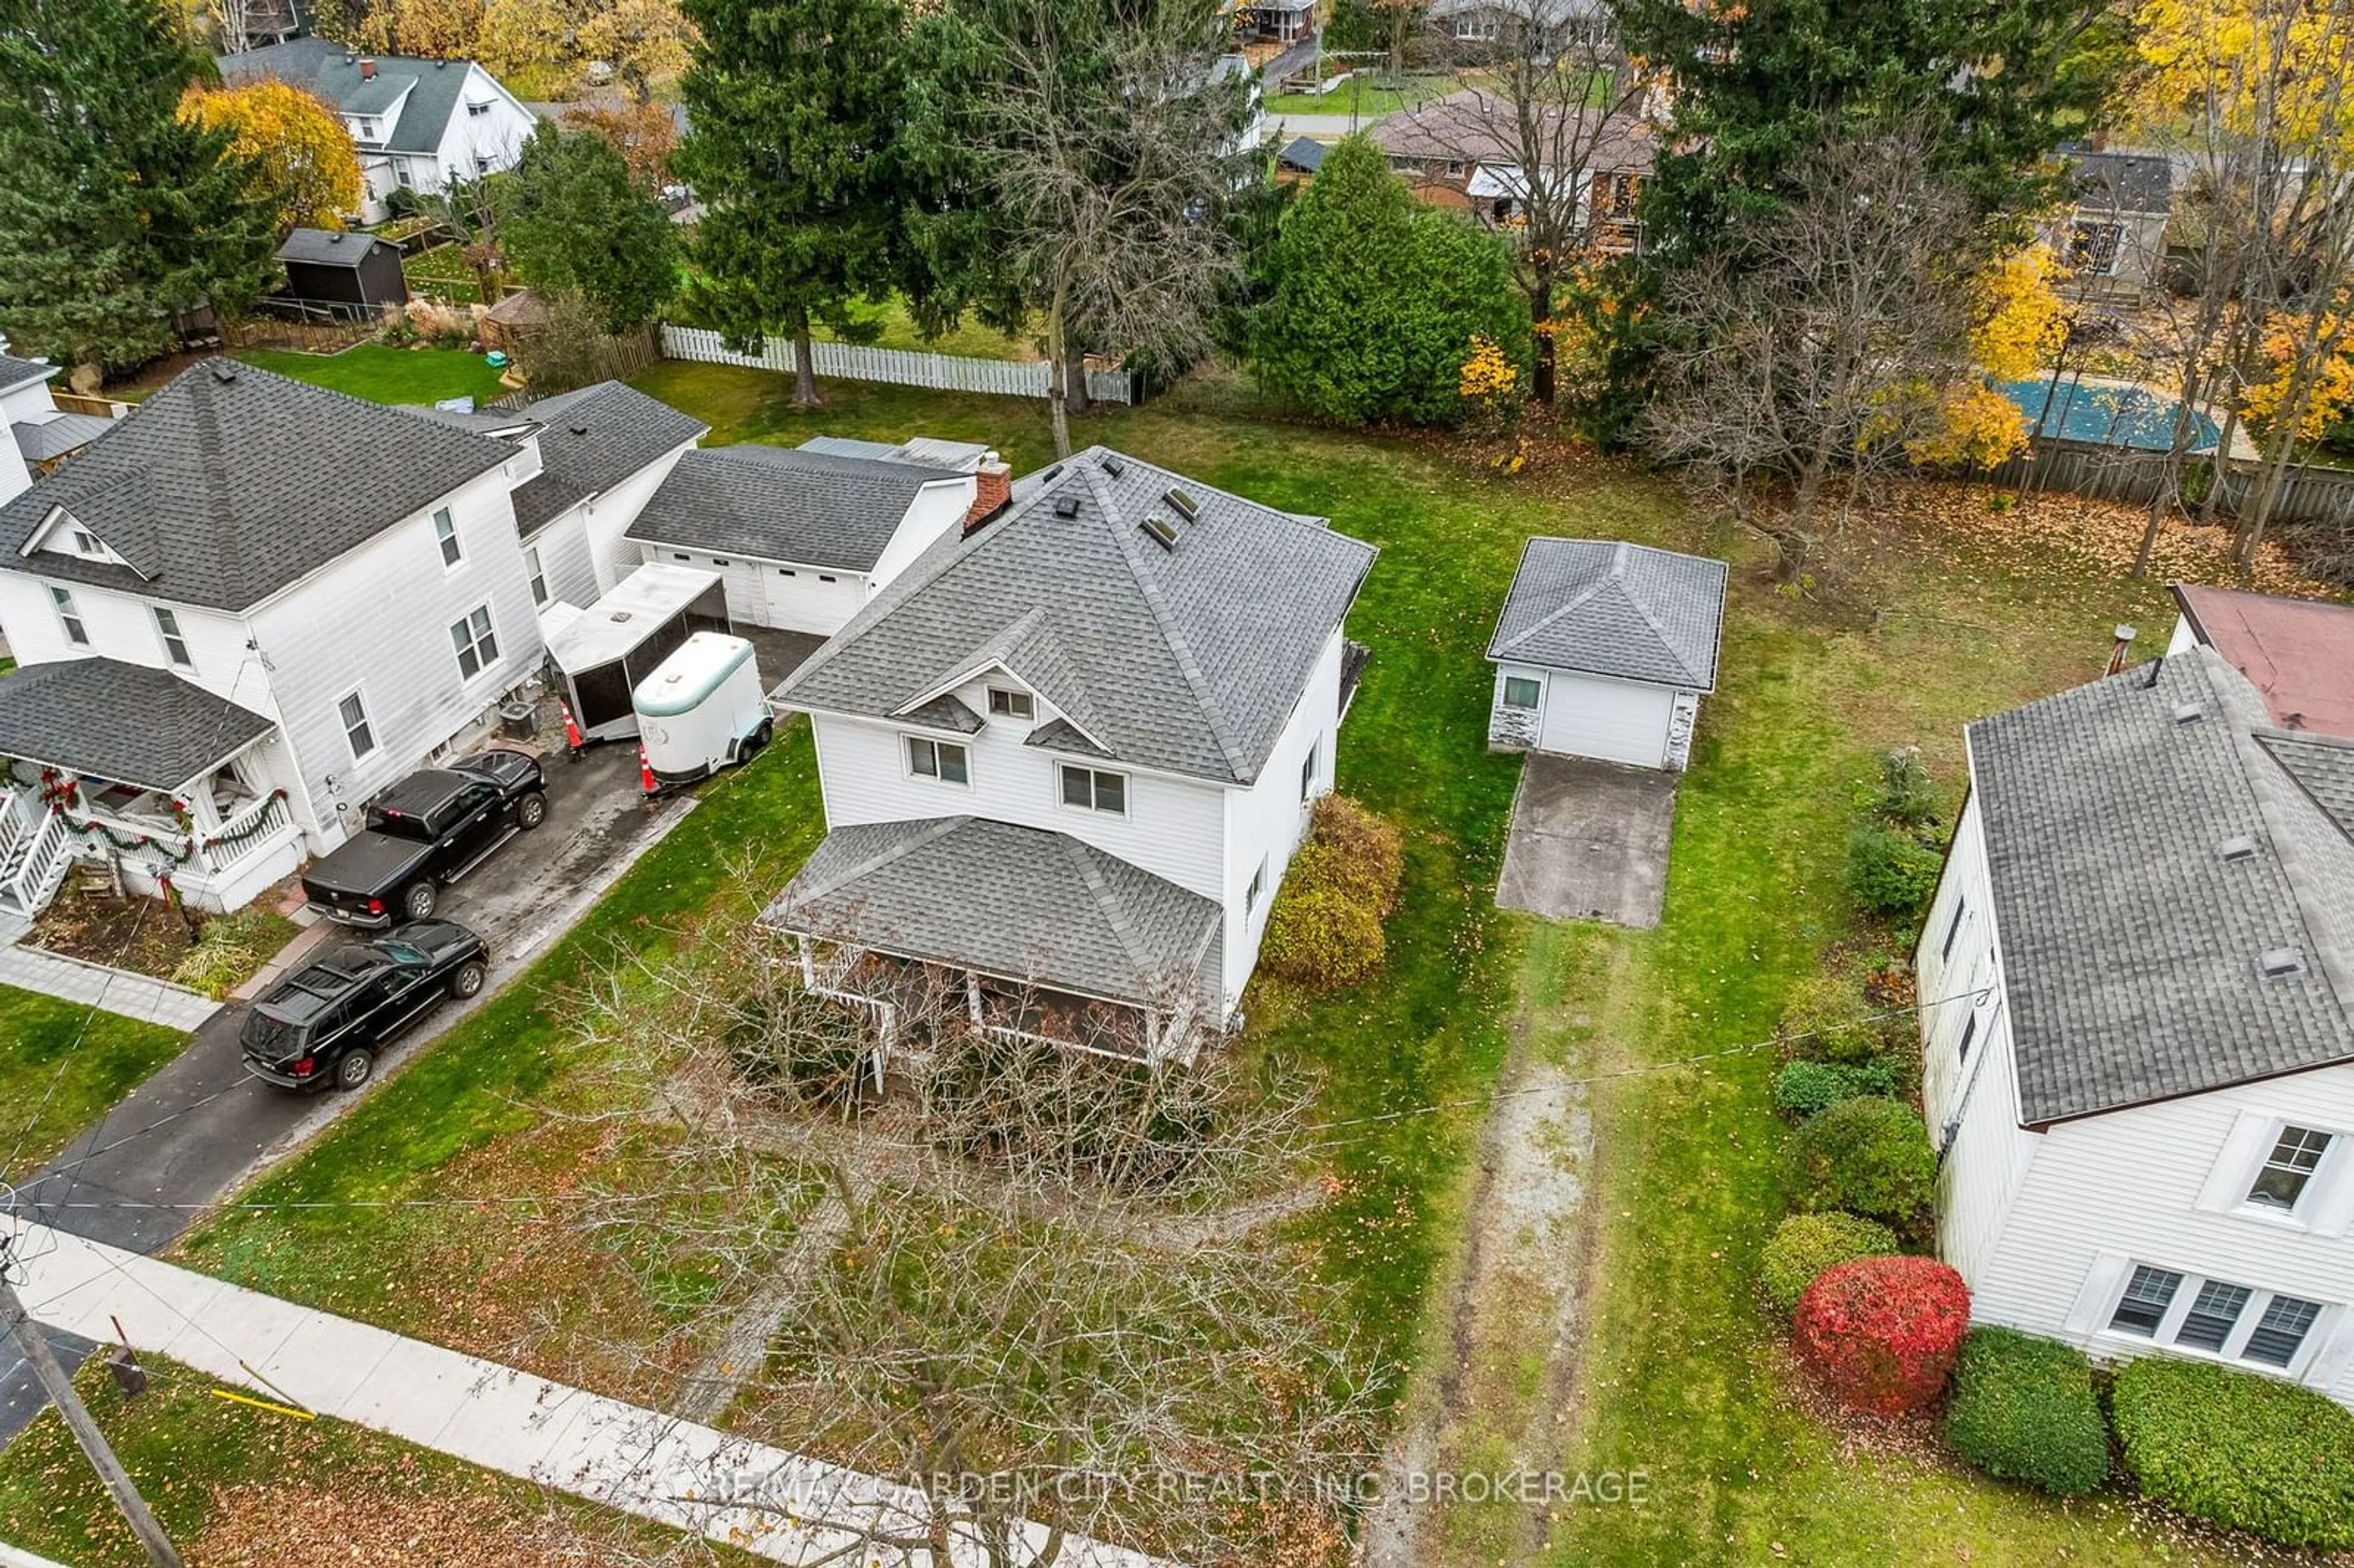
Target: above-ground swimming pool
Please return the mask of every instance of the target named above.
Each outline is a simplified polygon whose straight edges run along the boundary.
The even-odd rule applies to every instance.
[[[2135,386],[2080,383],[2066,376],[1996,384],[2020,409],[2031,431],[2045,437],[2163,451],[2171,446],[2179,401]],[[2211,451],[2221,439],[2219,427],[2206,414],[2192,410],[2190,451]]]

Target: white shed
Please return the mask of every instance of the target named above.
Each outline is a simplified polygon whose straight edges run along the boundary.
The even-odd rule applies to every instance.
[[[1680,769],[1686,766],[1700,696],[1714,690],[1727,568],[1723,561],[1619,542],[1538,537],[1528,540],[1487,656],[1497,666],[1488,736],[1492,748],[1583,756],[1649,768]]]

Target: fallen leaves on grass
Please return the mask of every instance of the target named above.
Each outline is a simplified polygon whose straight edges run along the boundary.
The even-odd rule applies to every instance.
[[[215,1568],[313,1568],[335,1562],[414,1568],[605,1568],[622,1560],[557,1517],[485,1506],[484,1499],[433,1485],[413,1462],[370,1473],[365,1480],[322,1492],[310,1479],[241,1485],[217,1494],[211,1521],[189,1551],[189,1561]]]

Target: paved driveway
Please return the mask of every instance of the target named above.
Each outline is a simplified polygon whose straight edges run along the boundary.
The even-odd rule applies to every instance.
[[[47,1224],[136,1252],[159,1251],[263,1158],[281,1156],[323,1128],[351,1098],[335,1093],[304,1096],[281,1092],[245,1075],[237,1038],[247,1008],[232,1003],[195,1032],[189,1045],[18,1190],[17,1207]],[[446,894],[440,913],[482,933],[493,951],[493,986],[469,1004],[449,1006],[381,1057],[377,1073],[386,1074],[462,1017],[577,921],[629,863],[692,806],[691,797],[674,797],[650,813],[639,793],[635,747],[617,744],[592,748],[578,763],[550,760],[550,815],[539,830],[516,836]],[[37,1393],[27,1396],[29,1375],[0,1338],[0,1444],[40,1408]],[[127,1202],[173,1207],[102,1206]]]
[[[1564,919],[1595,918],[1638,928],[1655,927],[1659,921],[1679,774],[1588,759],[1532,753],[1526,759],[1497,894],[1498,906]]]

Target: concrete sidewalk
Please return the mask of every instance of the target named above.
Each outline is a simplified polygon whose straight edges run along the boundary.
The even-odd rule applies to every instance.
[[[218,1010],[219,1004],[196,991],[148,977],[74,959],[23,945],[18,939],[25,928],[18,923],[0,935],[9,945],[0,948],[0,984],[38,993],[192,1033]]]
[[[909,1489],[363,1324],[285,1302],[151,1258],[27,1223],[14,1241],[21,1294],[33,1316],[53,1330],[111,1343],[117,1316],[135,1346],[270,1399],[350,1422],[784,1563],[817,1563],[839,1558],[881,1568],[981,1568],[988,1557],[977,1541],[959,1541],[940,1565],[930,1552],[875,1545],[852,1552],[866,1536],[922,1534],[921,1496]],[[1145,1555],[1068,1536],[1057,1562],[1094,1568],[1158,1568]],[[1032,1525],[1028,1544],[1043,1547],[1048,1531]]]

